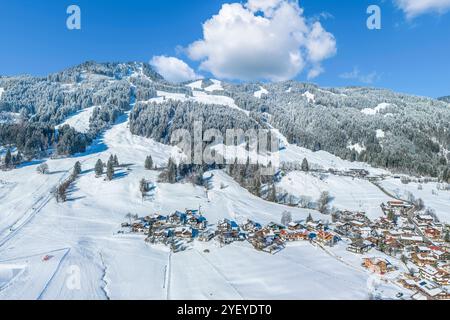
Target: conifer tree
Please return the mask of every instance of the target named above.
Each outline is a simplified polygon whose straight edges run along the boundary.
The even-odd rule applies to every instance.
[[[176,183],[177,177],[177,170],[178,172],[177,166],[173,159],[171,158],[169,158],[167,169],[167,179],[170,184]]]
[[[103,175],[103,167],[104,167],[103,163],[100,159],[96,162],[95,169],[95,173],[97,177],[101,177],[99,176]]]
[[[301,165],[301,170],[305,172],[308,172],[309,170],[309,164],[306,158],[304,158]]]
[[[150,170],[154,169],[153,168],[153,160],[151,156],[147,156],[145,162],[145,169]]]
[[[73,174],[75,177],[82,173],[81,163],[78,161],[77,161],[74,166],[73,173]]]
[[[112,181],[114,176],[114,162],[110,160],[107,163],[107,172],[106,170],[107,179],[110,181]]]
[[[7,152],[5,156],[5,165],[8,169],[11,166],[12,160],[11,152],[9,148],[8,148]]]

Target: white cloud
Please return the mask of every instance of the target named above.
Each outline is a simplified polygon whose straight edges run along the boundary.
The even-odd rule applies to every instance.
[[[450,10],[450,0],[394,0],[397,6],[405,12],[406,16],[410,19],[425,13],[436,12],[442,14]]]
[[[246,6],[247,8],[253,12],[260,12],[264,13],[266,17],[268,17],[272,16],[274,12],[280,5],[283,1],[284,0],[248,0]]]
[[[154,56],[150,62],[157,72],[163,76],[167,80],[173,82],[180,82],[192,80],[199,78],[196,74],[193,69],[188,66],[185,62],[179,59],[174,57],[162,56]]]
[[[356,80],[362,83],[367,84],[372,84],[380,79],[381,76],[375,71],[372,72],[368,74],[362,74],[359,69],[358,67],[354,67],[352,71],[351,72],[347,72],[340,75],[340,78],[350,80]]]
[[[319,22],[309,23],[303,14],[303,9],[299,7],[298,2],[293,0],[249,0],[244,4],[236,3],[224,4],[219,12],[203,24],[203,39],[193,43],[186,49],[190,58],[201,62],[200,68],[210,72],[216,77],[221,78],[245,80],[266,80],[279,81],[293,78],[305,69],[309,70],[309,76],[314,77],[323,72],[322,61],[336,54],[336,41],[333,35],[325,30]]]

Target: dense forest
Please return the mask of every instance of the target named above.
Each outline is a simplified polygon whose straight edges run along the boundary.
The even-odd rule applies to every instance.
[[[231,97],[239,108],[249,111],[248,114],[226,106],[201,103],[192,100],[193,90],[184,84],[174,84],[166,81],[146,63],[102,63],[88,62],[42,78],[28,76],[0,77],[0,86],[3,90],[0,100],[0,146],[15,147],[28,157],[41,156],[51,151],[61,155],[67,155],[83,151],[98,134],[113,124],[119,116],[130,110],[130,132],[168,144],[175,129],[186,129],[192,132],[193,121],[202,121],[203,130],[216,129],[222,133],[231,128],[250,129],[276,127],[292,143],[315,151],[324,150],[350,161],[362,161],[378,167],[388,168],[393,171],[444,178],[449,172],[450,128],[450,106],[447,98],[435,99],[413,96],[382,89],[357,87],[335,88],[321,88],[315,85],[289,81],[268,84],[254,83],[222,83],[222,88],[210,93],[203,89],[213,84],[212,80],[204,80],[200,89],[205,94]],[[80,133],[73,128],[63,127],[54,129],[71,115],[95,105],[90,121],[88,132]],[[149,101],[158,95],[158,91],[183,94],[187,98],[183,101],[166,100],[158,103]],[[255,96],[262,86],[268,93]]]

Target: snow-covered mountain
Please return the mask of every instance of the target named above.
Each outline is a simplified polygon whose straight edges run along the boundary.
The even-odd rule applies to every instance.
[[[396,93],[388,90],[356,87],[342,88],[320,88],[314,85],[289,81],[271,84],[250,83],[237,85],[209,79],[182,84],[173,84],[166,81],[146,63],[103,63],[88,62],[44,78],[22,77],[0,78],[0,111],[2,122],[18,122],[22,118],[28,121],[28,126],[39,127],[42,143],[24,144],[30,137],[17,141],[9,134],[16,128],[3,126],[0,132],[1,144],[16,144],[28,156],[48,148],[60,141],[44,142],[52,138],[51,127],[64,124],[67,119],[86,109],[92,108],[92,114],[82,113],[90,118],[89,126],[80,129],[85,136],[73,139],[74,132],[65,132],[71,137],[61,137],[66,141],[77,141],[77,146],[61,147],[61,152],[82,151],[106,127],[115,121],[118,116],[129,110],[130,100],[138,101],[132,116],[131,130],[135,133],[166,143],[169,139],[168,132],[190,125],[180,115],[188,110],[209,126],[205,130],[213,127],[222,130],[231,127],[273,127],[279,130],[290,143],[316,151],[323,150],[347,160],[365,162],[375,166],[405,173],[441,177],[448,164],[450,144],[450,109],[447,103],[432,99]],[[162,117],[175,116],[174,121],[164,121]]]
[[[249,219],[265,224],[279,221],[285,211],[290,211],[293,220],[304,222],[310,214],[313,219],[330,223],[331,215],[321,213],[313,206],[292,205],[288,199],[301,198],[312,204],[327,190],[331,196],[329,205],[336,210],[364,211],[371,220],[384,215],[380,204],[396,198],[421,197],[443,222],[449,222],[450,191],[441,180],[448,179],[449,119],[450,111],[447,104],[433,99],[408,96],[384,90],[363,88],[324,88],[292,81],[273,84],[232,84],[213,79],[177,84],[167,82],[146,63],[98,63],[90,62],[44,78],[22,77],[0,78],[0,154],[3,160],[9,151],[18,162],[0,173],[0,299],[367,299],[375,294],[383,298],[410,297],[412,292],[397,285],[395,277],[409,269],[398,259],[393,259],[380,251],[372,251],[370,256],[388,259],[399,269],[382,283],[361,266],[361,256],[346,251],[347,243],[343,240],[331,249],[307,242],[294,242],[275,255],[256,251],[248,242],[237,242],[221,248],[215,241],[188,243],[186,250],[175,254],[167,246],[146,244],[144,235],[118,232],[128,213],[142,217],[157,213],[166,215],[188,209],[200,209],[212,227],[225,218],[241,223]],[[170,144],[170,134],[177,129],[192,129],[193,120],[202,120],[205,130],[213,128],[221,131],[235,127],[246,129],[268,128],[279,139],[282,174],[260,188],[263,193],[271,184],[282,200],[274,201],[247,186],[239,179],[240,171],[218,166],[201,168],[202,185],[182,180],[175,184],[161,181],[161,169],[167,166],[170,158],[181,161],[184,157],[180,149]],[[121,165],[117,166],[112,180],[96,176],[95,167],[99,159],[106,163],[110,155],[117,155]],[[390,169],[436,176],[442,178],[404,184],[391,173]],[[66,192],[66,202],[56,202],[55,192],[71,175],[76,162],[83,168]],[[347,175],[353,168],[383,180],[377,185],[367,178]],[[144,199],[140,188],[142,178],[153,186]],[[144,164],[149,154],[158,169],[146,170]],[[298,170],[303,159],[307,159],[311,172]],[[44,163],[49,167],[47,175],[35,171]]]

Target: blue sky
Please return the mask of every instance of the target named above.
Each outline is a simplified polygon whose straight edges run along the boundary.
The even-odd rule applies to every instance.
[[[202,60],[198,58],[194,60],[191,54],[179,48],[186,48],[195,41],[203,38],[202,24],[220,11],[223,3],[230,3],[234,1],[206,0],[136,0],[120,1],[98,0],[51,0],[43,1],[21,0],[1,0],[0,5],[0,74],[5,75],[24,74],[45,75],[88,60],[105,61],[150,61],[153,56],[164,55],[176,57],[186,62],[199,74],[211,76],[207,69],[199,70]],[[450,95],[450,14],[442,10],[438,13],[433,10],[408,18],[406,13],[394,4],[394,0],[348,0],[344,1],[328,0],[304,0],[300,2],[305,21],[311,25],[317,18],[324,29],[335,38],[336,54],[319,61],[323,73],[312,79],[307,79],[308,67],[292,77],[301,81],[309,81],[325,86],[364,85],[389,88],[397,91],[434,97]],[[368,30],[366,26],[366,8],[372,4],[378,4],[382,11],[382,30]],[[72,4],[78,5],[82,12],[82,29],[69,31],[66,27],[66,8]]]

